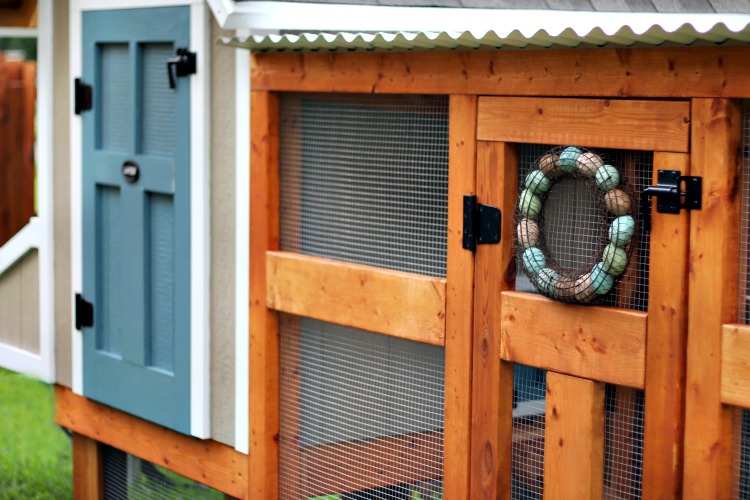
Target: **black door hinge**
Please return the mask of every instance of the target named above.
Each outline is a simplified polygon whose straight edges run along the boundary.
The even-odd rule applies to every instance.
[[[82,82],[80,78],[76,78],[74,81],[74,110],[76,115],[80,115],[84,111],[92,110],[92,86]]]
[[[94,308],[93,304],[85,300],[79,292],[75,296],[75,328],[80,331],[84,327],[90,327],[94,325]]]
[[[500,209],[495,207],[478,203],[476,195],[464,195],[464,207],[463,248],[475,252],[477,244],[496,244],[500,242],[501,234],[501,213]]]
[[[177,48],[175,57],[169,58],[167,61],[167,69],[170,89],[174,89],[176,87],[175,76],[180,77],[188,76],[196,73],[196,63],[197,57],[195,52],[191,52],[186,48]]]
[[[641,193],[640,207],[641,215],[645,231],[649,231],[651,227],[651,217],[652,197],[656,197],[657,213],[665,213],[678,214],[681,209],[698,210],[702,208],[702,178],[695,176],[682,176],[680,170],[658,170],[657,185],[645,187]]]

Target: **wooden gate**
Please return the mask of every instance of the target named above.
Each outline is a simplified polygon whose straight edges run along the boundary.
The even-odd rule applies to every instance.
[[[564,305],[528,292],[516,275],[522,265],[514,261],[512,213],[518,197],[519,170],[525,175],[529,157],[551,145],[577,145],[594,148],[611,148],[637,193],[663,168],[689,172],[690,102],[579,99],[481,97],[478,102],[477,141],[477,193],[479,202],[500,207],[504,215],[501,245],[479,245],[476,256],[474,367],[472,469],[478,474],[472,484],[472,498],[538,497],[552,498],[654,498],[680,495],[687,311],[689,213],[676,215],[653,214],[651,233],[642,231],[623,280],[619,283],[611,306]],[[546,370],[546,399],[535,413],[514,411],[514,392],[521,390],[516,364]],[[486,395],[500,393],[497,400]]]
[[[35,211],[34,197],[35,193],[34,140],[35,128],[34,124],[36,91],[36,63],[23,61],[7,61],[0,52],[0,247],[29,222]]]

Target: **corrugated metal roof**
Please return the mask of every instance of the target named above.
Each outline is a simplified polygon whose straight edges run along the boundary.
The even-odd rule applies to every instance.
[[[315,33],[257,36],[223,39],[219,43],[258,52],[300,51],[305,52],[328,51],[470,50],[475,49],[513,49],[590,48],[602,47],[613,48],[648,46],[703,46],[721,44],[737,45],[750,43],[750,16],[740,16],[727,22],[710,22],[711,16],[702,16],[709,18],[693,23],[687,22],[680,24],[651,22],[646,26],[640,21],[638,26],[620,25],[616,30],[609,26],[595,25],[588,30],[579,26],[555,29],[545,28],[535,29],[529,26],[518,29],[492,30],[481,32],[464,31],[375,33]]]
[[[687,1],[663,0],[357,0],[353,2],[349,0],[269,0],[276,2],[310,2],[322,4],[348,4],[413,7],[442,7],[496,9],[542,9],[610,12],[660,12],[683,13],[747,13],[749,8],[747,0],[691,0]],[[259,0],[236,0],[236,3],[251,3]]]

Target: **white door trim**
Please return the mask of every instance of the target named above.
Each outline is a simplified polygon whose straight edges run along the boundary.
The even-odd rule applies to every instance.
[[[210,438],[210,185],[210,44],[210,15],[202,1],[193,0],[72,0],[70,8],[70,60],[69,77],[71,82],[82,73],[81,47],[82,12],[89,10],[101,10],[190,5],[190,49],[198,53],[196,74],[191,76],[191,122],[190,127],[191,149],[191,295],[191,435],[201,438]],[[82,290],[82,133],[80,116],[70,114],[71,232],[71,275],[72,297]],[[83,348],[81,334],[74,326],[75,306],[71,302],[71,319],[73,392],[83,395]],[[71,103],[74,98],[71,85]]]

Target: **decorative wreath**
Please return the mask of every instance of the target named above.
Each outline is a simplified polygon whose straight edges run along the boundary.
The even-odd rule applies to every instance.
[[[636,231],[636,223],[632,211],[634,207],[632,189],[618,168],[613,165],[606,156],[579,146],[555,147],[536,160],[533,167],[526,177],[517,202],[515,213],[516,232],[514,242],[518,262],[535,287],[541,294],[556,300],[569,303],[591,303],[608,294],[627,269]],[[543,229],[544,225],[545,203],[549,193],[557,181],[564,178],[570,178],[586,183],[597,205],[599,236],[595,253],[579,269],[570,269],[560,266],[547,246]]]

